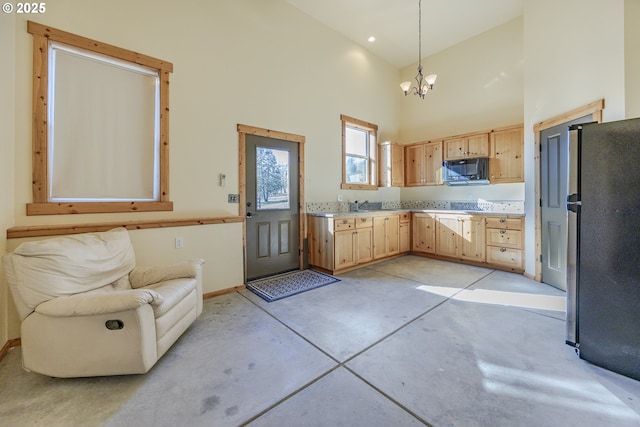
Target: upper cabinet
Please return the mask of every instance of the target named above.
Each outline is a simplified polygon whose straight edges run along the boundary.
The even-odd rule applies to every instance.
[[[405,147],[405,186],[442,185],[442,173],[441,173],[443,157],[442,141],[434,141],[425,143],[413,145]]]
[[[444,160],[449,160],[469,158],[485,157],[489,156],[489,133],[480,133],[452,138],[444,140]]]
[[[490,144],[491,148],[489,163],[490,180],[491,184],[506,183],[524,182],[524,134],[523,125],[506,128],[491,132]]]
[[[379,187],[400,187],[404,186],[404,147],[400,144],[386,141],[379,144]]]

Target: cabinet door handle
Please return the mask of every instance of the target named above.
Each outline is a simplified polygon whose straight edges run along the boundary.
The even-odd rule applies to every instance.
[[[500,252],[506,252],[507,249],[503,247],[501,249],[500,247]]]
[[[500,218],[499,222],[501,223],[505,223],[506,221],[506,219],[504,218]]]
[[[500,229],[500,234],[505,234],[506,232],[506,230],[504,229]]]

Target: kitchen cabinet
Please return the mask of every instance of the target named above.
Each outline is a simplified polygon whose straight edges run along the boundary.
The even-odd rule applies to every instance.
[[[476,215],[438,214],[436,217],[436,245],[435,254],[437,255],[481,262],[485,262],[485,224],[482,216]]]
[[[343,221],[354,222],[355,228],[348,228],[342,231],[336,231],[334,235],[334,248],[335,252],[334,265],[334,269],[338,270],[357,265],[366,262],[373,260],[372,229],[372,222],[371,217],[358,217],[358,218],[342,220],[338,222],[345,222]]]
[[[444,160],[451,160],[468,158],[487,157],[489,156],[489,133],[480,133],[478,134],[468,135],[444,140]]]
[[[399,215],[399,253],[408,253],[411,249],[411,212],[406,212]]]
[[[435,250],[436,237],[435,230],[435,215],[428,213],[414,213],[412,223],[413,227],[412,234],[413,241],[412,246],[412,251],[416,252],[434,254]]]
[[[524,135],[523,126],[520,125],[515,127],[507,128],[491,132],[490,145],[490,154],[489,163],[490,181],[492,184],[503,183],[524,182]]]
[[[487,216],[485,219],[486,241],[486,259],[487,263],[520,272],[524,270],[524,256],[523,252],[524,246],[524,223],[523,218],[519,217],[499,216]]]
[[[378,251],[376,259],[382,259],[386,256],[399,255],[400,235],[400,215],[395,213],[382,216],[364,215],[326,217],[311,215],[307,216],[308,231],[309,265],[328,271],[333,274],[349,270],[374,261],[374,218],[379,219],[375,222],[378,228]]]
[[[400,234],[399,225],[399,214],[387,214],[389,215],[374,216],[373,221],[374,259],[379,259],[399,254],[399,238]]]
[[[442,185],[442,164],[443,158],[442,141],[433,141],[409,146],[405,147],[405,186]]]
[[[404,147],[400,144],[386,141],[379,144],[379,187],[400,187],[404,186]]]

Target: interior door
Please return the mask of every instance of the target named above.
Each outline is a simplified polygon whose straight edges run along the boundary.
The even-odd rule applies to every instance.
[[[568,127],[573,124],[584,123],[591,120],[591,116],[587,116],[543,130],[540,134],[541,148],[540,164],[541,168],[541,212],[542,282],[546,283],[563,290],[567,290],[567,256],[568,216],[566,208],[566,197],[568,193],[569,139]]]
[[[246,258],[247,280],[268,276],[296,269],[300,267],[299,228],[300,224],[299,211],[299,145],[294,142],[256,135],[246,134]]]

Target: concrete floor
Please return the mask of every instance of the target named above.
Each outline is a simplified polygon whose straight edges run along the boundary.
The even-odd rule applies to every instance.
[[[72,379],[54,379],[21,370],[19,348],[11,351],[0,363],[0,425],[5,426],[352,426],[640,426],[640,383],[585,363],[564,342],[564,293],[518,275],[411,256],[407,256],[343,275],[340,282],[268,304],[247,290],[206,300],[203,314],[147,375]]]

